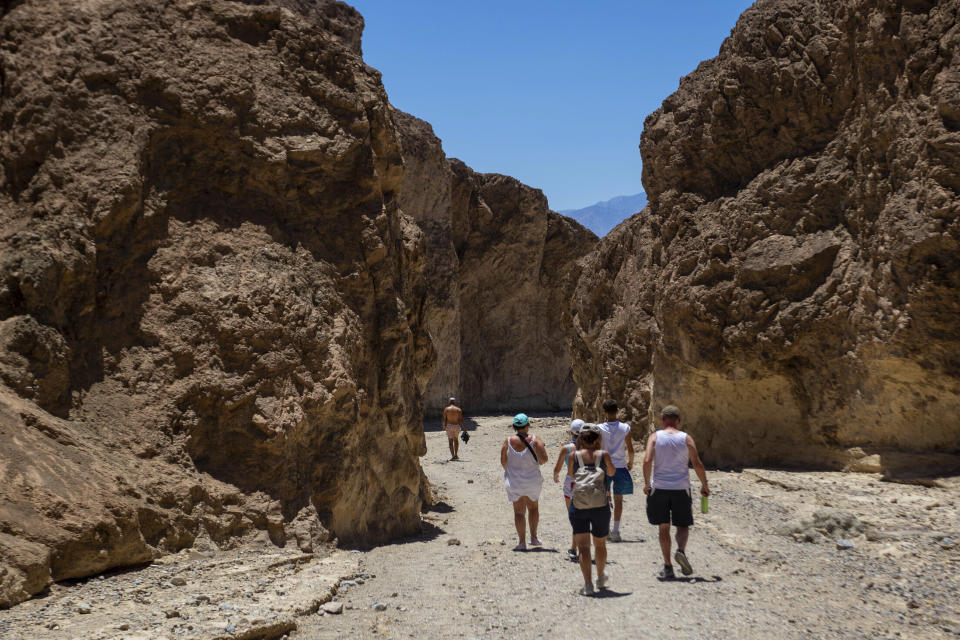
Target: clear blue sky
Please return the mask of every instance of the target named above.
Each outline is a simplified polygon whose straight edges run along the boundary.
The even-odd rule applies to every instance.
[[[714,57],[741,13],[753,3],[745,0],[599,0],[591,3],[568,0],[488,0],[479,3],[454,0],[348,0],[366,18],[363,46],[365,62],[383,72],[383,81],[393,105],[431,123],[448,156],[459,158],[478,171],[508,174],[545,192],[553,210],[580,208],[610,198],[642,191],[639,145],[644,118],[678,87],[679,79],[693,70],[700,61]]]

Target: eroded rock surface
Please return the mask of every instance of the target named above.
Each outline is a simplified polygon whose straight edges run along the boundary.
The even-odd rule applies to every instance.
[[[677,404],[712,464],[777,463],[918,467],[928,470],[956,466],[960,432],[960,221],[960,139],[957,80],[960,75],[960,1],[914,2],[760,0],[742,16],[717,58],[701,64],[646,122],[641,147],[649,208],[607,236],[584,268],[569,321],[575,377],[581,389],[578,411],[592,417],[606,394],[623,399],[629,420],[650,424],[663,404]]]
[[[403,113],[395,114],[404,146],[405,175],[400,200],[403,211],[415,218],[423,231],[427,247],[425,321],[437,351],[437,369],[424,394],[427,411],[439,411],[451,396],[459,397],[466,410],[557,410],[569,408],[576,391],[561,318],[568,305],[577,261],[593,249],[598,238],[573,220],[550,211],[542,192],[505,175],[477,173],[458,160],[447,159],[429,124]]]
[[[2,79],[0,118],[0,423],[4,444],[0,454],[0,606],[16,603],[53,581],[144,561],[207,537],[216,542],[259,528],[277,543],[309,548],[332,537],[375,541],[418,530],[423,481],[417,458],[424,452],[421,396],[435,359],[422,319],[422,232],[396,205],[403,178],[402,148],[379,75],[360,59],[361,16],[341,3],[288,0],[267,5],[219,0],[150,2],[6,2],[0,28]]]

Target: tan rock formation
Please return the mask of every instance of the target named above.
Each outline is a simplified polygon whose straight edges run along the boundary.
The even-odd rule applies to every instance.
[[[360,59],[361,17],[341,3],[286,0],[266,6],[227,1],[97,2],[28,0],[6,5],[0,26],[2,97],[0,104],[0,378],[0,606],[18,602],[53,581],[143,561],[206,536],[217,542],[256,528],[305,548],[329,536],[315,518],[340,539],[380,540],[417,530],[423,487],[418,458],[424,451],[421,398],[435,358],[422,322],[422,233],[398,208],[396,195],[403,182],[402,150],[379,75]]]
[[[402,210],[415,218],[425,234],[427,248],[425,321],[437,350],[437,370],[425,392],[425,408],[438,412],[453,394],[470,411],[557,410],[570,408],[576,389],[572,379],[570,360],[560,319],[568,303],[574,263],[592,250],[598,238],[571,219],[550,211],[543,193],[504,175],[476,173],[457,159],[447,159],[429,124],[406,114],[395,113],[404,146],[405,177],[400,199]]]
[[[915,2],[761,0],[744,14],[716,58],[700,65],[646,122],[641,148],[649,207],[606,238],[583,271],[569,323],[581,412],[592,412],[607,393],[624,399],[630,418],[646,424],[666,402],[678,404],[712,464],[789,463],[840,466],[879,454],[879,468],[917,463],[893,452],[922,454],[926,471],[957,464],[960,439],[960,221],[960,90],[960,1]]]

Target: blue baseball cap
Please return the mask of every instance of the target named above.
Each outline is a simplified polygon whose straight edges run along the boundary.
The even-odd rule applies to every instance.
[[[512,423],[514,428],[521,428],[525,427],[529,425],[529,419],[527,415],[523,413],[518,413],[514,418]]]

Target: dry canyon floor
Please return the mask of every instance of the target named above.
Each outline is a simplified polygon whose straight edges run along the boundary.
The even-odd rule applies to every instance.
[[[509,415],[471,419],[471,442],[461,445],[460,461],[450,461],[445,436],[434,423],[427,423],[428,454],[421,460],[438,500],[426,515],[423,535],[370,550],[338,550],[313,556],[251,542],[226,552],[200,547],[167,557],[148,567],[54,587],[47,595],[0,613],[0,639],[286,638],[293,640],[356,638],[577,638],[581,637],[726,638],[960,638],[960,478],[940,478],[925,485],[885,482],[880,475],[750,469],[708,472],[714,493],[709,514],[697,514],[687,551],[696,572],[689,578],[661,583],[656,577],[661,561],[654,528],[645,523],[639,457],[633,473],[638,493],[626,499],[622,542],[609,544],[610,589],[591,599],[577,594],[581,579],[578,568],[565,557],[571,538],[559,485],[552,483],[551,470],[569,421],[555,417],[533,418],[532,430],[546,441],[552,461],[544,467],[540,533],[543,548],[514,553],[515,533],[499,464],[499,446],[509,430]]]

